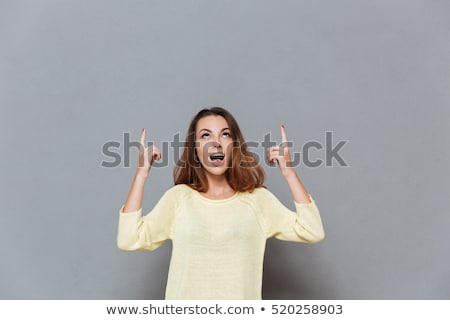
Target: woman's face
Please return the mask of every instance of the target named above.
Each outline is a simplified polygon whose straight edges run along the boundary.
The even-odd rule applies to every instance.
[[[207,173],[214,175],[223,175],[227,170],[231,162],[233,141],[230,130],[226,121],[222,116],[211,115],[202,118],[197,122],[196,133],[196,152],[199,160]]]

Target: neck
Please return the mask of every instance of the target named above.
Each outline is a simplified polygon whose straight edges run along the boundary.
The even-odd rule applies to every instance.
[[[208,189],[206,193],[206,194],[215,195],[221,195],[226,194],[232,192],[234,193],[225,176],[225,175],[218,176],[208,175],[207,174],[208,182]]]

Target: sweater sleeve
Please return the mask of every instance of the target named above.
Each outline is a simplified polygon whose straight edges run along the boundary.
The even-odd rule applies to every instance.
[[[146,215],[142,217],[142,208],[136,211],[124,213],[123,210],[124,206],[122,206],[119,212],[119,219],[117,241],[118,248],[125,251],[144,250],[154,250],[161,246],[165,241],[171,238],[172,234],[172,227],[177,199],[177,188],[173,187],[165,192],[152,210]]]
[[[263,224],[267,237],[274,237],[281,240],[313,243],[318,242],[324,239],[324,231],[319,211],[315,203],[314,199],[310,196],[311,203],[298,203],[294,201],[296,210],[295,212],[286,207],[268,190],[264,188],[259,188],[257,200],[259,204],[258,206],[262,216]]]

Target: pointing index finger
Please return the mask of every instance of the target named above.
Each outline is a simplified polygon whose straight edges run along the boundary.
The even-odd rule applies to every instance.
[[[286,143],[288,142],[286,133],[285,126],[283,125],[281,125],[281,133],[282,143]]]
[[[144,127],[142,130],[142,132],[140,140],[140,144],[145,148],[145,147],[146,131]]]

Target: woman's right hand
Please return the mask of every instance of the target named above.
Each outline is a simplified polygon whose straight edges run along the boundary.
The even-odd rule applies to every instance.
[[[161,152],[159,148],[152,144],[146,147],[146,131],[143,127],[140,142],[138,160],[138,165],[136,175],[147,178],[149,174],[152,165],[155,160],[161,160]]]

